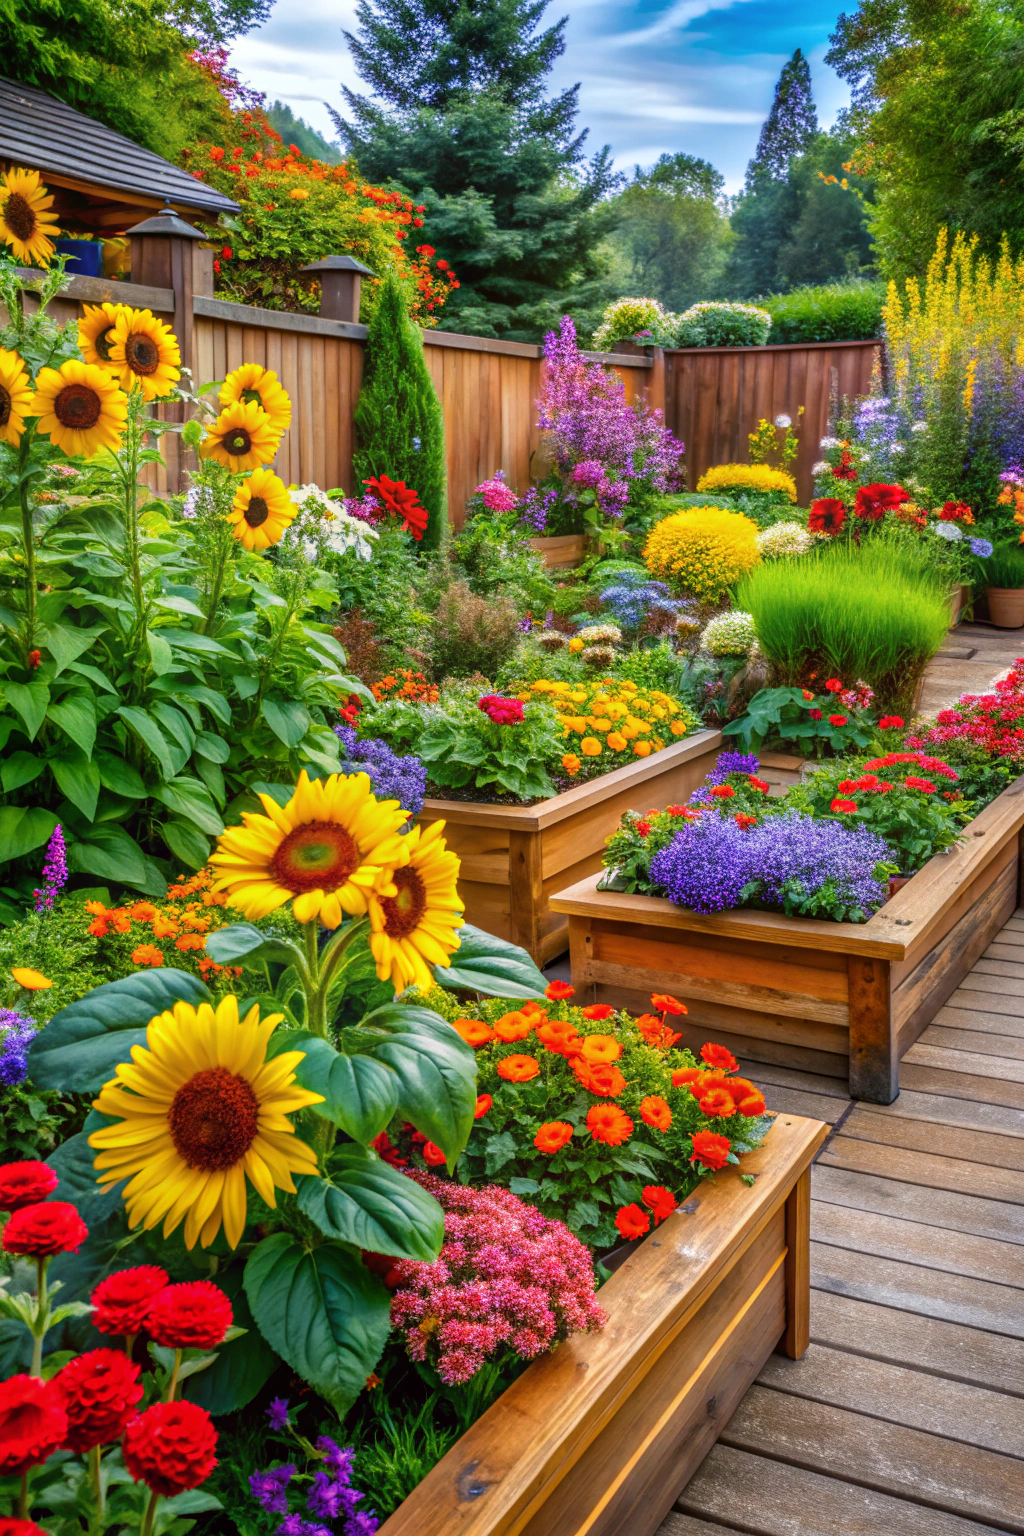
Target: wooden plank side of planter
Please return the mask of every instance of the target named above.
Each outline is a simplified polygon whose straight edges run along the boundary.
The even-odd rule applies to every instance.
[[[742,1172],[758,1175],[752,1189],[730,1168],[701,1190],[642,1244],[600,1292],[610,1320],[600,1333],[575,1337],[533,1364],[470,1429],[381,1528],[381,1536],[565,1536],[648,1536],[658,1525],[744,1391],[777,1344],[797,1355],[807,1342],[809,1167],[827,1132],[821,1122],[780,1115],[762,1145],[743,1159]]]

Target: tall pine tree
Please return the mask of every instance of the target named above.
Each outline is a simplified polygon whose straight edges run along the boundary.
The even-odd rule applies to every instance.
[[[749,164],[747,174],[747,189],[766,176],[780,181],[786,177],[790,159],[804,152],[818,131],[818,121],[812,93],[812,85],[808,60],[798,48],[783,68],[776,86],[772,107],[763,125],[754,159]]]

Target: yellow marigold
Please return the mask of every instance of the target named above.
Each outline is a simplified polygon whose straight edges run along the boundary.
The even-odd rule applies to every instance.
[[[611,731],[606,739],[608,747],[616,751],[620,751],[625,750],[628,744],[627,739],[619,732]]]
[[[689,592],[702,603],[720,602],[729,587],[760,561],[756,542],[757,526],[752,520],[738,513],[709,506],[684,510],[670,515],[654,526],[649,535],[644,550],[644,561],[654,578],[667,582],[676,592]]]
[[[579,772],[581,765],[580,758],[573,753],[563,755],[562,762],[562,766],[568,775],[574,776]]]
[[[646,741],[639,741],[634,744],[633,750],[635,755],[642,757],[649,756],[653,749],[652,744]]]
[[[568,642],[568,650],[573,653],[577,653],[583,650],[584,646],[583,641],[575,637]]]
[[[697,492],[734,489],[774,494],[795,503],[797,499],[796,481],[788,472],[763,464],[722,464],[710,469],[698,480]]]
[[[582,739],[581,746],[581,750],[584,756],[591,757],[595,757],[601,754],[602,750],[602,744],[595,737],[587,736]]]

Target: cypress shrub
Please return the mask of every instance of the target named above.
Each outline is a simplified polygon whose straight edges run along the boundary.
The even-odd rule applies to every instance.
[[[408,315],[400,284],[391,273],[385,277],[379,303],[370,325],[365,348],[363,382],[355,411],[354,494],[363,495],[363,481],[382,474],[415,488],[430,517],[421,547],[434,549],[440,543],[446,520],[446,479],[443,411],[424,360],[422,336]]]

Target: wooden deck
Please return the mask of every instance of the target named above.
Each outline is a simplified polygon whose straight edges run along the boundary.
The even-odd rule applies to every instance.
[[[771,1108],[825,1119],[834,1127],[813,1171],[811,1346],[801,1362],[773,1355],[659,1531],[659,1536],[852,1536],[980,1536],[986,1532],[1024,1533],[1024,910],[1018,910],[902,1061],[900,1095],[888,1107],[855,1105],[840,1080],[752,1062],[748,1071],[764,1086]]]

